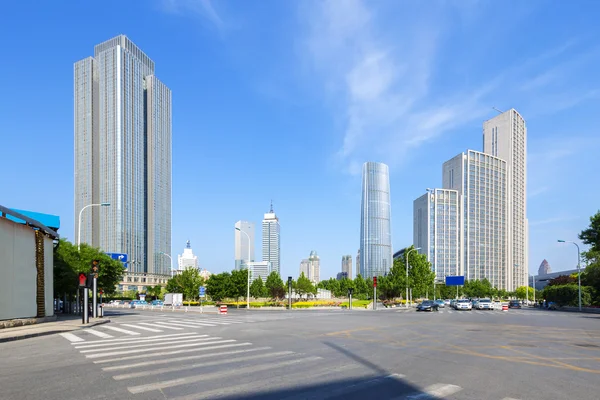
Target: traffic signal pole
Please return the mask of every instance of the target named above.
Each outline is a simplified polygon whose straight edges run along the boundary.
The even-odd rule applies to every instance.
[[[97,303],[97,279],[94,275],[93,282],[92,302],[92,316],[93,318],[97,318],[98,314]]]
[[[83,310],[82,317],[83,319],[82,323],[84,324],[89,323],[89,290],[86,286],[83,290]]]

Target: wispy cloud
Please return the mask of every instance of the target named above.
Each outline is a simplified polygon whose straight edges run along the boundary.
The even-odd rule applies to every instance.
[[[220,30],[225,27],[223,20],[214,7],[211,0],[161,0],[161,4],[164,11],[177,14],[184,14],[190,12],[211,22],[214,26]]]
[[[578,219],[580,217],[574,216],[560,216],[558,217],[554,217],[538,220],[530,221],[529,224],[530,227],[535,227],[539,226],[544,225],[556,224],[568,221],[570,221]]]

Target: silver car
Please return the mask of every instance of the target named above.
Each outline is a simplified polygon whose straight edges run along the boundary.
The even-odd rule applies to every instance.
[[[480,299],[477,303],[476,308],[479,310],[493,310],[494,308],[492,301],[489,299]]]
[[[470,300],[466,299],[460,299],[456,301],[455,305],[455,309],[458,310],[467,310],[471,311],[472,309],[472,304]]]

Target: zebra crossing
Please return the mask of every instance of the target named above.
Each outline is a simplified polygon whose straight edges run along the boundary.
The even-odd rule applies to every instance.
[[[455,395],[468,396],[468,390],[454,384],[434,381],[419,386],[411,381],[411,376],[398,373],[387,374],[367,368],[361,361],[342,357],[330,357],[322,351],[315,350],[313,354],[287,349],[275,348],[270,345],[258,345],[249,340],[238,340],[221,333],[195,330],[160,332],[145,331],[141,334],[133,329],[139,328],[134,324],[128,329],[109,330],[110,334],[101,329],[111,325],[83,329],[87,335],[72,332],[59,334],[70,342],[71,347],[106,376],[127,391],[131,399],[160,398],[175,400],[193,400],[226,397],[261,399],[359,399],[370,398],[374,392],[379,398],[401,400],[450,399]],[[423,380],[422,376],[414,375],[413,379]]]

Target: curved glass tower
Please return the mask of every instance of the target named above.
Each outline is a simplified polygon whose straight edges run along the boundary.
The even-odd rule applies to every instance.
[[[367,162],[363,165],[362,174],[361,228],[360,241],[360,274],[365,278],[384,275],[392,268],[393,256],[391,242],[391,216],[389,170],[387,165],[374,162]]]

